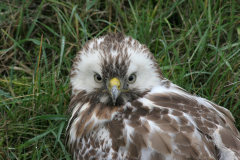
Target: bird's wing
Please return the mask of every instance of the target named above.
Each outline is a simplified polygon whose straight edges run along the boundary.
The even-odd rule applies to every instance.
[[[233,159],[239,156],[240,150],[240,145],[239,134],[234,125],[231,113],[227,110],[202,98],[193,96],[178,88],[169,88],[159,87],[152,90],[149,94],[122,107],[118,108],[111,120],[107,121],[96,130],[83,137],[77,145],[79,149],[77,153],[84,159],[95,157],[102,159],[176,159],[180,160],[195,159]]]

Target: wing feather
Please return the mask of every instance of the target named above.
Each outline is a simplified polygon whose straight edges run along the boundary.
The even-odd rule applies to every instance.
[[[97,158],[102,159],[106,158],[111,159],[141,159],[142,156],[146,159],[176,159],[181,160],[196,159],[223,159],[228,156],[225,151],[231,152],[231,156],[240,157],[240,145],[239,134],[233,122],[232,116],[224,109],[212,103],[187,94],[183,94],[168,92],[163,93],[152,93],[147,95],[140,100],[136,100],[116,110],[116,114],[108,121],[101,125],[100,121],[102,117],[109,117],[103,114],[111,111],[100,111],[99,123],[97,117],[94,121],[90,118],[88,123],[79,126],[77,133],[80,134],[90,133],[92,127],[97,123],[100,127],[87,136],[89,138],[84,137],[77,145],[79,149],[75,152],[81,153],[82,159],[93,158]]]
[[[171,154],[172,150],[171,137],[168,133],[156,131],[154,131],[149,134],[149,139],[151,143],[151,147],[156,151],[159,153],[161,153],[165,155]]]

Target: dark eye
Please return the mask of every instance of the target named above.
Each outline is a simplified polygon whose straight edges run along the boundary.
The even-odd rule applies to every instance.
[[[95,74],[94,76],[94,80],[98,83],[101,83],[102,82],[102,78],[99,74]]]
[[[128,78],[128,82],[130,83],[134,83],[136,80],[136,75],[134,74],[130,75]]]

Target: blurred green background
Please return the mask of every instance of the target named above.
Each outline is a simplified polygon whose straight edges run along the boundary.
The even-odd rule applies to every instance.
[[[67,154],[67,146],[65,142],[65,130],[68,118],[66,111],[70,100],[69,79],[69,73],[73,58],[85,42],[95,37],[102,36],[109,32],[122,32],[137,39],[148,46],[156,58],[166,77],[191,93],[208,99],[229,109],[232,113],[236,120],[236,125],[240,130],[240,17],[240,1],[234,0],[229,1],[225,0],[130,0],[88,0],[84,1],[78,0],[0,0],[0,134],[0,158],[5,159],[71,159],[71,155]]]

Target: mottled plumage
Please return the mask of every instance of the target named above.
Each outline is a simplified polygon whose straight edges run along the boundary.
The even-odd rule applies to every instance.
[[[69,107],[69,111],[71,115],[67,129],[67,137],[70,149],[75,159],[115,159],[168,160],[235,160],[240,159],[240,138],[239,133],[234,124],[234,118],[228,110],[208,100],[190,94],[183,89],[164,78],[158,64],[146,46],[141,44],[136,40],[121,34],[109,34],[102,37],[90,40],[84,46],[78,53],[73,62],[71,73],[72,98]]]

